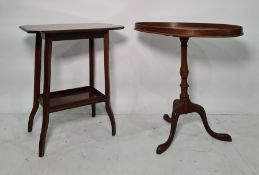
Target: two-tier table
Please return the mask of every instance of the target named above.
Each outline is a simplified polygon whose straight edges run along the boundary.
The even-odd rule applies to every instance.
[[[67,109],[91,104],[93,118],[95,115],[95,104],[101,102],[105,102],[105,107],[111,122],[112,130],[112,135],[115,135],[116,131],[116,126],[114,117],[110,103],[110,91],[109,68],[109,31],[123,29],[123,26],[118,25],[95,23],[83,23],[79,24],[59,24],[37,25],[30,25],[20,26],[20,28],[28,33],[36,34],[35,53],[34,88],[34,97],[32,110],[29,117],[28,126],[28,132],[32,131],[34,117],[40,104],[43,106],[43,117],[42,126],[39,144],[39,156],[43,158],[45,150],[45,143],[49,120],[49,113],[50,113]],[[75,40],[77,39],[89,39],[89,86],[70,89],[60,91],[50,92],[51,72],[51,63],[52,41],[70,40]],[[105,94],[103,94],[94,87],[95,78],[94,71],[95,60],[94,62],[94,38],[104,38],[104,62],[105,84]],[[45,39],[44,58],[44,78],[43,93],[40,95],[40,85],[41,63],[42,43],[42,39]]]
[[[242,27],[240,26],[224,24],[198,23],[183,23],[161,22],[139,22],[135,24],[135,30],[142,32],[151,33],[161,35],[171,36],[180,38],[181,46],[181,66],[180,70],[181,82],[180,86],[181,88],[180,98],[173,101],[173,111],[170,118],[166,113],[163,117],[167,122],[171,123],[171,128],[169,137],[166,142],[158,146],[156,152],[160,154],[167,150],[171,143],[175,134],[178,119],[181,114],[185,114],[195,112],[199,114],[206,130],[211,136],[217,139],[224,141],[232,141],[231,136],[227,134],[219,133],[214,132],[210,127],[208,123],[205,111],[203,107],[197,104],[192,103],[189,98],[188,91],[189,86],[187,80],[189,74],[187,60],[187,43],[189,38],[194,37],[221,37],[221,38],[242,36],[243,32]]]

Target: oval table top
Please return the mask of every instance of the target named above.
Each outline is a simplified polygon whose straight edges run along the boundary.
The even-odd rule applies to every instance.
[[[243,35],[243,30],[242,26],[225,24],[207,23],[196,23],[176,22],[139,22],[135,23],[135,30],[142,32],[150,33],[180,37],[235,37]]]

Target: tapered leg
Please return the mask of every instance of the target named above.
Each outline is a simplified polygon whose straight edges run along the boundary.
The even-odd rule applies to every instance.
[[[156,152],[158,154],[160,154],[167,150],[171,144],[173,140],[176,130],[178,119],[181,113],[179,112],[182,110],[182,106],[180,105],[174,110],[176,111],[173,111],[171,118],[171,128],[169,136],[166,142],[158,146]]]
[[[90,75],[89,73],[90,85],[92,87],[94,87],[95,76],[94,71],[94,65],[95,67],[94,58],[94,38],[90,38],[89,41],[89,65]],[[95,117],[95,113],[96,109],[95,104],[93,104],[91,105],[92,113],[92,117]]]
[[[45,43],[44,62],[44,81],[43,100],[43,114],[42,127],[40,136],[39,147],[39,157],[43,157],[44,156],[45,148],[45,143],[47,132],[49,120],[49,105],[50,91],[50,87],[51,69],[51,58],[52,46],[52,42],[50,39],[46,38]]]
[[[207,119],[206,113],[203,107],[197,104],[191,103],[190,104],[190,112],[195,112],[199,114],[202,120],[204,126],[209,135],[210,135],[215,138],[219,140],[226,141],[232,141],[232,139],[230,135],[223,133],[217,133],[212,130],[209,125]]]
[[[33,123],[34,118],[39,106],[39,102],[38,100],[40,93],[40,83],[41,65],[41,58],[42,44],[42,40],[40,34],[36,34],[35,51],[35,59],[34,76],[34,90],[33,105],[32,110],[29,117],[28,124],[28,132],[30,132],[32,131]]]
[[[110,101],[110,86],[109,69],[109,35],[108,30],[104,35],[104,64],[105,82],[105,89],[106,103],[105,101],[106,110],[108,114],[111,123],[112,129],[112,135],[115,135],[116,133],[116,125],[114,116],[111,108]]]

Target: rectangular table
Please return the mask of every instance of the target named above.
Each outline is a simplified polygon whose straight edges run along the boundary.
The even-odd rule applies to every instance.
[[[45,143],[49,120],[49,113],[67,109],[91,104],[92,110],[92,117],[95,117],[95,104],[101,102],[105,102],[105,107],[111,122],[112,128],[112,135],[116,135],[116,126],[114,117],[110,103],[110,91],[109,68],[109,31],[123,29],[123,26],[118,25],[95,23],[83,23],[79,24],[57,24],[35,25],[28,25],[20,26],[20,28],[28,33],[32,33],[36,35],[35,52],[34,84],[34,97],[32,110],[29,117],[28,126],[28,132],[32,132],[33,120],[40,104],[43,106],[43,117],[42,126],[39,144],[39,156],[43,158],[45,150]],[[89,86],[52,92],[50,92],[51,72],[51,63],[52,41],[70,40],[75,40],[78,39],[89,39],[89,77],[90,81]],[[94,86],[95,77],[94,72],[94,38],[104,38],[104,62],[105,84],[105,94],[104,94],[97,90]],[[41,59],[42,47],[42,39],[45,39],[44,58],[44,80],[43,93],[40,94]]]

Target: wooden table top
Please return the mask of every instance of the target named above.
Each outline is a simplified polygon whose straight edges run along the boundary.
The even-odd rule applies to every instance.
[[[206,23],[195,23],[175,22],[177,23],[171,22],[139,22],[135,23],[135,30],[142,32],[158,34],[173,36],[178,37],[235,37],[243,35],[243,30],[241,26],[235,25],[224,24]]]
[[[57,33],[76,32],[83,32],[98,31],[117,30],[125,28],[123,27],[125,26],[109,24],[97,23],[78,23],[76,24],[53,24],[35,25],[26,25],[20,26],[20,28],[28,33]]]

